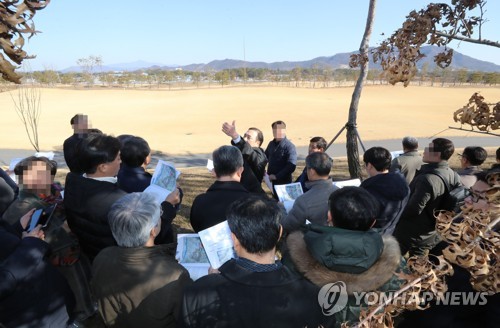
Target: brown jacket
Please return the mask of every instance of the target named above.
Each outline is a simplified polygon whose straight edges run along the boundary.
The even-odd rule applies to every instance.
[[[188,272],[182,266],[178,264],[173,256],[169,254],[168,245],[159,245],[152,247],[125,248],[116,246],[109,247],[100,252],[93,262],[93,277],[91,285],[94,296],[98,302],[98,309],[107,326],[122,327],[175,327],[180,313],[183,288],[191,282]]]

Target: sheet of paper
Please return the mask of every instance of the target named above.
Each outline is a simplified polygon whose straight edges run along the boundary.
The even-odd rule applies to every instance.
[[[165,161],[159,160],[154,172],[150,185],[143,191],[145,192],[153,194],[155,198],[158,203],[162,203],[166,198],[176,187],[176,181],[180,174],[180,172],[176,170],[173,164]]]
[[[163,161],[164,160],[159,160],[154,172],[153,176],[151,180],[151,185],[155,185],[171,192],[176,188],[176,181],[180,174],[180,172],[176,170],[172,163]]]
[[[398,150],[400,151],[391,151],[390,153],[392,157],[392,159],[396,158],[403,154],[405,152],[402,150]]]
[[[353,179],[351,180],[337,181],[333,181],[332,184],[337,187],[340,188],[347,186],[354,186],[358,187],[361,183],[360,179]]]
[[[195,280],[208,274],[208,270],[210,266],[210,263],[200,238],[197,234],[179,234],[177,237],[178,242],[176,252],[176,260],[187,269],[192,279]]]
[[[284,203],[286,201],[293,201],[303,194],[302,185],[298,182],[289,184],[281,185],[275,185],[275,189],[280,202]]]
[[[231,237],[231,232],[227,223],[227,220],[207,229],[203,230],[198,233],[202,242],[208,258],[212,267],[217,269],[227,261],[235,257],[234,246]]]
[[[207,160],[207,164],[206,166],[208,171],[211,172],[213,171],[214,167],[213,161],[210,159]]]

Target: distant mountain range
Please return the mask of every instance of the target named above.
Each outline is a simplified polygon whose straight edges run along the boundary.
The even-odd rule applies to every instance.
[[[189,71],[205,71],[209,69],[218,71],[226,69],[243,68],[265,68],[275,70],[291,70],[297,67],[304,68],[311,68],[315,66],[323,68],[327,67],[333,69],[348,68],[350,55],[357,52],[352,52],[348,53],[341,53],[326,57],[319,57],[305,61],[288,61],[268,63],[264,62],[252,62],[232,59],[216,60],[210,62],[206,64],[192,64],[183,66],[171,65],[166,65],[141,61],[137,61],[130,63],[107,65],[102,65],[102,71],[134,71],[148,69],[170,70],[181,69]],[[500,72],[500,66],[490,62],[479,60],[469,56],[464,55],[457,51],[455,51],[450,69],[465,69],[472,71],[495,72]],[[426,57],[419,61],[417,65],[419,69],[427,62],[430,71],[436,66],[434,62],[434,56],[443,49],[433,46],[421,47],[421,51]],[[73,66],[60,71],[64,73],[69,72],[81,72],[80,66]],[[372,62],[370,57],[370,68],[380,69],[380,65]]]

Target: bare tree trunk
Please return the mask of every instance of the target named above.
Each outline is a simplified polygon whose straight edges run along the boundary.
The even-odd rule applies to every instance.
[[[357,135],[357,116],[359,101],[364,83],[368,73],[368,54],[369,42],[372,31],[375,14],[376,0],[370,0],[367,20],[365,30],[359,51],[365,60],[360,67],[360,73],[353,92],[349,109],[349,113],[347,127],[347,138],[346,145],[348,161],[349,171],[351,178],[361,178],[361,169],[359,161],[359,157]]]

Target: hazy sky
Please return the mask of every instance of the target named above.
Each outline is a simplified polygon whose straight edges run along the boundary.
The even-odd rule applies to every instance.
[[[101,55],[105,65],[130,62],[139,60],[166,65],[183,65],[195,63],[206,63],[218,59],[242,59],[267,62],[308,60],[316,57],[357,50],[364,30],[368,8],[368,0],[331,0],[327,1],[281,0],[234,0],[230,1],[222,0],[171,1],[167,0],[88,0],[84,1],[66,0],[52,0],[47,8],[37,13],[34,19],[36,29],[42,32],[32,37],[24,49],[38,57],[30,61],[31,69],[62,69],[76,65],[77,59],[93,55]],[[375,23],[370,45],[375,46],[383,39],[382,32],[387,36],[399,27],[410,10],[423,8],[430,1],[416,0],[378,0]],[[451,46],[464,54],[480,59],[500,64],[500,48],[456,42]],[[483,38],[500,42],[500,0],[489,0],[487,6],[489,22],[483,28]]]

